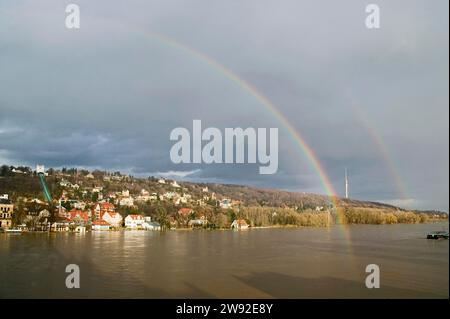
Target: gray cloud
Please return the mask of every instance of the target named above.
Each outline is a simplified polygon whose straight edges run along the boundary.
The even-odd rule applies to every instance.
[[[156,33],[164,35],[211,57],[251,84],[272,101],[302,135],[317,155],[335,188],[342,196],[344,167],[349,168],[352,195],[359,199],[383,200],[420,208],[448,209],[448,1],[377,1],[381,8],[381,30],[369,31],[364,26],[364,4],[360,1],[335,2],[331,1],[136,1],[121,2],[80,0],[81,14],[81,29],[75,31],[64,28],[64,4],[51,1],[8,1],[0,5],[0,161],[35,165],[38,161],[50,166],[80,166],[123,170],[131,173],[197,171],[185,179],[238,183],[303,191],[324,192],[319,179],[310,164],[278,120],[255,98],[198,56],[150,35]],[[204,126],[227,127],[280,127],[280,171],[274,176],[257,175],[257,165],[173,165],[169,159],[169,132],[176,127],[191,127],[193,119],[201,119]],[[393,170],[402,178],[406,193],[401,195]]]

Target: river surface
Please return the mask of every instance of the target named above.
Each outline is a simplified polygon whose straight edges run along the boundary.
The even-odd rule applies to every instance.
[[[427,232],[435,230],[448,230],[448,223],[429,223],[412,225],[368,225],[336,226],[329,228],[305,228],[253,229],[245,231],[206,231],[202,230],[154,232],[148,231],[92,232],[84,234],[52,233],[0,234],[0,298],[449,298],[449,240],[425,240]],[[80,289],[67,289],[65,283],[67,274],[65,270],[68,264],[77,264],[80,268]],[[367,264],[377,264],[380,269],[380,289],[368,289],[365,285]]]

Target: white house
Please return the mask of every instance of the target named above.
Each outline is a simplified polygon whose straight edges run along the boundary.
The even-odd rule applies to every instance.
[[[62,179],[64,180],[61,180],[59,184],[61,185],[59,186],[66,187],[71,187],[72,185],[69,181]]]
[[[194,219],[189,221],[188,224],[189,226],[193,228],[198,227],[203,227],[207,225],[208,223],[208,221],[207,220],[203,218],[204,219],[199,218],[201,219]]]
[[[173,192],[167,192],[163,194],[163,198],[169,200],[175,198],[179,196],[177,193]]]
[[[95,186],[92,190],[93,193],[98,193],[103,191],[103,187],[101,186]]]
[[[118,213],[114,212],[105,212],[102,217],[102,219],[108,223],[113,227],[120,227],[122,224],[122,220],[123,220],[122,216]]]
[[[175,181],[174,180],[171,184],[171,186],[175,188],[179,188],[181,186]]]
[[[80,210],[84,210],[86,206],[86,203],[82,201],[74,201],[76,202],[72,202],[74,203],[72,204],[75,209]]]
[[[220,201],[220,207],[224,209],[227,209],[232,207],[231,200],[229,199],[224,199]]]
[[[111,226],[109,223],[104,220],[97,220],[92,223],[92,230],[109,230]]]
[[[129,206],[129,207],[134,205],[134,199],[131,197],[122,197],[119,202],[119,205],[122,206]]]
[[[146,230],[161,230],[161,225],[159,223],[153,222],[149,220],[147,222],[147,220],[142,224],[142,228],[144,228]]]
[[[36,167],[36,173],[40,174],[39,173],[45,174],[45,166],[43,165],[39,165],[39,163]]]
[[[244,219],[235,219],[231,225],[232,230],[233,229],[240,230],[248,229],[249,227],[247,223]]]
[[[137,228],[143,228],[144,221],[144,217],[142,215],[134,214],[129,214],[125,219],[125,227],[130,228],[136,229]]]

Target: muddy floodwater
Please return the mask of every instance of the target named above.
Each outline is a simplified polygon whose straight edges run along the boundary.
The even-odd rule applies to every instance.
[[[7,298],[449,298],[449,240],[426,240],[426,235],[429,231],[448,230],[448,222],[409,225],[372,225],[336,226],[329,228],[289,228],[253,229],[246,231],[205,231],[201,230],[156,232],[148,231],[92,232],[84,234],[49,233],[0,234],[0,298]],[[367,289],[365,284],[366,274],[365,269],[368,264],[377,264],[380,269],[380,289]],[[67,289],[65,282],[68,275],[65,271],[67,264],[77,264],[80,268],[80,289]]]

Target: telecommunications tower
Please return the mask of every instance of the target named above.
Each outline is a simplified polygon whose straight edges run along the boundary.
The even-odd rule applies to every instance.
[[[349,192],[348,194],[349,187],[348,178],[347,169],[345,169],[345,198],[348,199],[349,197]]]

